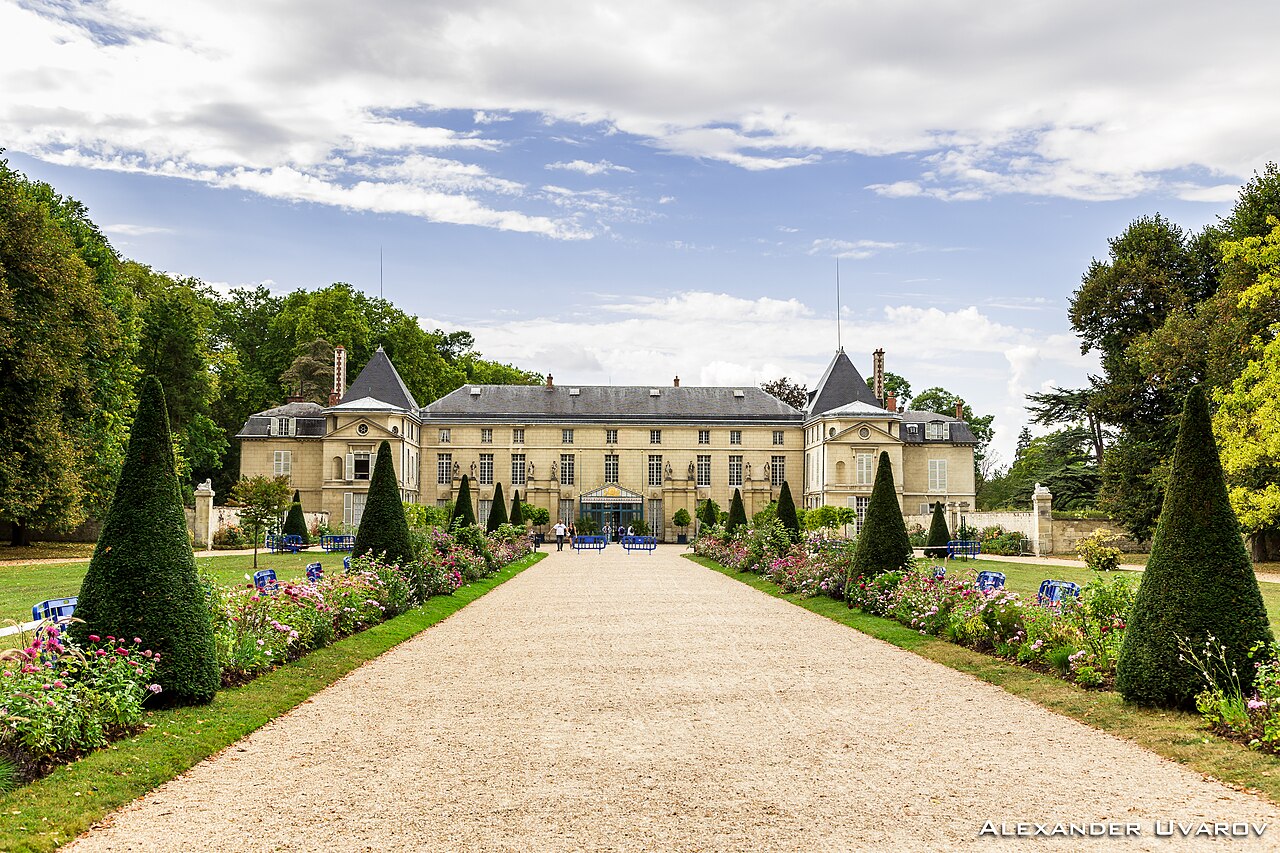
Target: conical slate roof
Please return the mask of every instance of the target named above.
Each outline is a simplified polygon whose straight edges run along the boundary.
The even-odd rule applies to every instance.
[[[837,353],[816,386],[805,409],[806,416],[811,417],[847,405],[856,401],[868,404],[879,409],[881,405],[855,366],[841,348]]]
[[[379,347],[349,387],[339,404],[369,398],[391,404],[399,408],[416,412],[418,404],[396,370],[383,348]]]

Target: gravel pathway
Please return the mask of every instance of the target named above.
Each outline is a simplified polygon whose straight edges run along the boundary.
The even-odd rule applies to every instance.
[[[680,559],[677,548],[628,556],[613,547],[605,554],[556,553],[452,617],[358,670],[277,721],[123,810],[71,846],[74,851],[173,850],[931,850],[1004,848],[1019,841],[981,834],[986,820],[1015,833],[1018,821],[1052,825],[1057,822],[1135,824],[1141,835],[1080,841],[1093,850],[1193,849],[1197,839],[1157,839],[1155,821],[1180,821],[1193,833],[1202,821],[1272,823],[1263,838],[1229,845],[1238,850],[1280,846],[1280,814],[1273,805],[1210,781],[1138,748]]]

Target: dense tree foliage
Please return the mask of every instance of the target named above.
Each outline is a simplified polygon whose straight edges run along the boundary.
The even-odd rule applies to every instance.
[[[760,389],[797,409],[804,409],[807,403],[808,393],[807,385],[794,382],[786,376],[760,384]]]

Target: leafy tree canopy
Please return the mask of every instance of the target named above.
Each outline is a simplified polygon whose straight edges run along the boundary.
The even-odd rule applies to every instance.
[[[808,392],[807,385],[795,382],[786,376],[760,384],[760,389],[797,409],[803,409],[807,402]]]

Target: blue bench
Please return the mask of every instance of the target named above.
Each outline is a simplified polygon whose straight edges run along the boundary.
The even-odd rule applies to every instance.
[[[981,549],[979,540],[951,540],[947,546],[947,559],[975,559],[979,554]]]
[[[651,552],[655,551],[658,543],[656,537],[650,536],[624,536],[621,541],[622,546],[626,552],[639,551],[646,551]]]
[[[598,551],[604,551],[608,543],[607,537],[600,535],[578,535],[573,538],[572,547],[575,551],[587,550]]]
[[[976,577],[976,588],[980,591],[987,592],[1005,588],[1006,577],[1004,573],[992,571],[980,571]]]
[[[291,535],[275,534],[273,535],[268,535],[266,542],[267,547],[271,552],[276,553],[286,552],[291,553],[297,553],[303,546],[302,538],[298,535]]]
[[[1074,598],[1079,598],[1081,587],[1076,583],[1057,580],[1045,580],[1040,586],[1037,597],[1038,604],[1060,604],[1066,595]]]
[[[321,537],[320,545],[325,552],[333,552],[354,551],[354,536],[350,535],[326,535]]]
[[[932,567],[932,573],[934,578],[940,580],[945,578],[946,570],[945,566],[939,565]]]
[[[258,589],[269,594],[274,594],[279,590],[279,585],[274,570],[270,569],[263,569],[256,572],[253,577],[254,586]]]
[[[306,576],[308,583],[313,585],[319,582],[323,577],[323,568],[321,563],[316,562],[307,565],[306,570]]]

